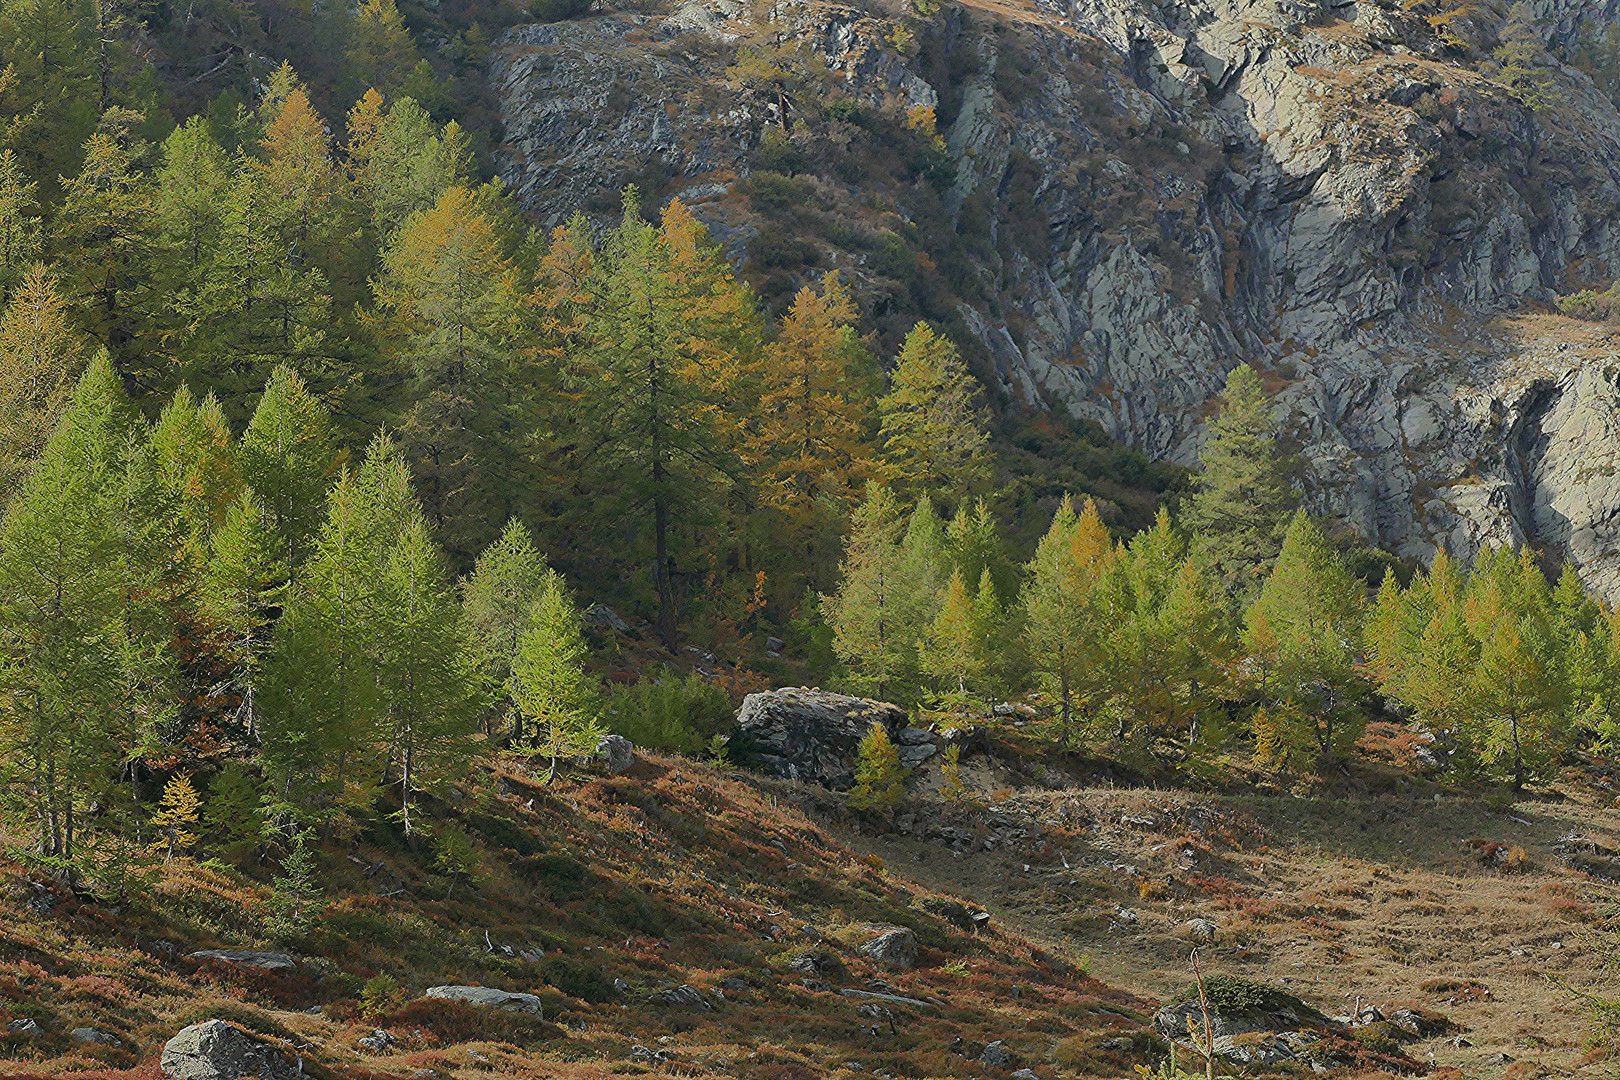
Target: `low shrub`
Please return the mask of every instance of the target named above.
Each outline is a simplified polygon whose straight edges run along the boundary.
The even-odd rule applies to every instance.
[[[502,1042],[523,1046],[549,1041],[561,1034],[560,1029],[536,1017],[524,1013],[472,1005],[461,1001],[421,998],[406,1004],[381,1021],[381,1027],[417,1029],[427,1033],[441,1045],[475,1041]]]
[[[735,722],[731,700],[724,690],[711,684],[696,673],[683,677],[666,668],[660,678],[613,688],[608,699],[604,719],[609,729],[642,747],[691,755],[699,752],[713,736],[725,733]]]

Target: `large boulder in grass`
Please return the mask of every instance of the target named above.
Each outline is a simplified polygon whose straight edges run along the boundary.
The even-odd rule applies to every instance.
[[[1154,1026],[1163,1037],[1196,1050],[1206,1037],[1213,1037],[1216,1054],[1235,1064],[1269,1064],[1296,1059],[1298,1048],[1314,1042],[1322,1031],[1343,1028],[1340,1024],[1286,991],[1235,976],[1219,974],[1204,979],[1204,1002],[1190,992],[1180,1001],[1165,1005],[1154,1018]],[[1206,1001],[1208,1010],[1208,1033],[1205,1029]]]
[[[529,1014],[537,1018],[543,1018],[542,1000],[534,994],[503,991],[495,988],[476,986],[457,986],[447,985],[428,988],[424,993],[424,998],[463,1001],[469,1003]]]
[[[876,962],[892,967],[909,968],[916,962],[918,954],[918,941],[910,929],[895,927],[881,928],[881,933],[859,946],[859,952]]]
[[[185,1027],[165,1044],[160,1063],[163,1075],[171,1080],[238,1080],[247,1076],[259,1080],[293,1080],[303,1075],[300,1060],[259,1037],[217,1019]]]
[[[907,712],[892,704],[823,691],[815,688],[791,687],[747,695],[736,717],[744,753],[754,756],[762,770],[773,776],[819,783],[835,790],[846,790],[853,785],[860,741],[875,721],[893,733],[907,726]]]

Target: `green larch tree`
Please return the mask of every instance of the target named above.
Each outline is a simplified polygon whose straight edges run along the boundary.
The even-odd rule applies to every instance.
[[[553,573],[528,531],[517,519],[510,519],[499,537],[479,558],[471,575],[464,581],[461,623],[492,701],[492,728],[510,726],[508,737],[514,745],[524,741],[522,714],[516,707],[513,672],[520,644],[529,624],[531,611]]]
[[[860,686],[881,697],[893,689],[909,660],[907,653],[913,646],[902,629],[902,576],[900,542],[905,522],[889,488],[871,480],[864,502],[855,510],[842,564],[840,585],[833,594],[822,597],[822,611],[834,634],[833,649],[840,660],[850,666]]]
[[[327,504],[327,493],[337,478],[344,458],[328,410],[289,366],[275,368],[241,441],[240,454],[244,479],[264,504],[280,557],[289,574],[295,574],[309,555],[321,527]]]
[[[1058,699],[1061,737],[1066,745],[1074,735],[1076,710],[1095,711],[1106,685],[1106,641],[1112,628],[1107,598],[1099,586],[1119,555],[1092,500],[1088,499],[1077,516],[1071,499],[1065,496],[1026,570],[1026,584],[1021,597],[1026,653],[1043,689]]]
[[[114,719],[126,689],[122,566],[115,494],[128,432],[137,421],[105,356],[88,368],[58,426],[9,508],[0,532],[0,618],[4,644],[0,717],[0,765],[6,809],[17,828],[35,833],[38,853],[71,872],[81,809],[101,795],[116,776],[124,751]]]
[[[704,229],[678,200],[670,202],[658,228],[640,218],[634,188],[626,190],[623,223],[607,238],[595,260],[577,346],[569,357],[572,390],[579,396],[575,425],[588,484],[597,495],[592,514],[631,529],[641,542],[650,541],[657,630],[667,648],[677,642],[676,529],[715,517],[718,503],[740,472],[730,426],[740,417],[729,396],[744,357],[754,346],[758,330],[750,293],[735,277]]]
[[[992,459],[988,449],[985,412],[976,400],[978,387],[953,344],[924,323],[918,323],[906,338],[890,380],[890,389],[878,402],[883,464],[886,478],[902,498],[939,497],[952,507],[962,505],[990,483]]]
[[[57,289],[54,275],[41,263],[28,268],[0,320],[0,490],[8,494],[19,483],[53,431],[85,366],[87,343],[70,323],[66,304]]]
[[[583,637],[580,616],[559,575],[548,573],[531,608],[512,668],[512,688],[517,707],[526,720],[537,752],[551,760],[546,782],[554,780],[560,758],[593,751],[602,732],[594,689],[582,666],[588,654]]]
[[[1317,522],[1302,510],[1291,523],[1277,559],[1259,595],[1245,616],[1244,644],[1262,675],[1261,697],[1283,707],[1270,714],[1301,717],[1322,758],[1343,753],[1359,734],[1359,702],[1368,687],[1359,667],[1365,606],[1365,585],[1351,573]]]
[[[1281,548],[1283,538],[1298,501],[1290,482],[1298,464],[1280,449],[1272,401],[1255,369],[1241,364],[1228,375],[1220,413],[1201,452],[1201,469],[1196,491],[1181,512],[1180,523],[1192,538],[1192,552],[1201,567],[1243,604],[1253,599]]]

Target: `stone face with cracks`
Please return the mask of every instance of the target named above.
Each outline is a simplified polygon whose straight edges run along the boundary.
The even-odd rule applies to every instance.
[[[807,688],[784,688],[773,691],[747,695],[737,715],[737,725],[768,773],[786,778],[817,782],[840,790],[852,786],[859,742],[875,722],[894,732],[906,723],[907,713],[895,705]]]
[[[1153,457],[1194,464],[1224,374],[1239,362],[1267,371],[1281,418],[1309,461],[1310,507],[1409,559],[1529,540],[1574,563],[1595,591],[1620,598],[1620,487],[1611,432],[1620,422],[1620,346],[1600,325],[1508,313],[1620,274],[1620,117],[1588,79],[1557,69],[1555,106],[1532,110],[1479,68],[1489,37],[1460,47],[1407,6],[1325,0],[1034,0],[1013,34],[956,9],[936,22],[943,62],[968,73],[940,127],[956,171],[943,197],[951,214],[975,199],[994,243],[966,256],[983,289],[957,307],[1005,394],[1088,419]],[[656,164],[738,262],[761,227],[740,184],[767,126],[783,122],[773,95],[730,88],[722,62],[679,45],[688,38],[734,43],[758,29],[741,0],[692,0],[667,13],[622,13],[508,30],[497,45],[493,74],[511,141],[499,152],[502,177],[546,224],[559,224],[593,192],[639,167]],[[774,28],[804,45],[865,108],[938,104],[915,56],[886,40],[880,11],[791,0],[774,7]],[[1568,47],[1614,18],[1617,0],[1531,0],[1551,41]],[[896,287],[861,249],[828,242],[822,266],[837,266],[858,296],[883,296]],[[860,192],[905,217],[912,196],[898,188]],[[1009,65],[1031,78],[1003,79]]]
[[[176,1080],[238,1080],[248,1076],[260,1080],[291,1080],[302,1075],[300,1063],[295,1057],[261,1039],[220,1020],[211,1020],[184,1028],[164,1045],[160,1065],[164,1076]]]

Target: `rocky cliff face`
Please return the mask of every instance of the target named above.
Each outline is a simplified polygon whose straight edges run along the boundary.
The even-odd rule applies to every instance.
[[[980,373],[1006,395],[1087,418],[1154,456],[1192,462],[1211,402],[1230,367],[1247,361],[1267,373],[1312,466],[1313,498],[1368,538],[1411,558],[1526,540],[1574,560],[1591,586],[1620,597],[1620,451],[1610,429],[1620,423],[1620,357],[1603,327],[1540,313],[1562,292],[1620,277],[1620,116],[1586,76],[1550,61],[1536,108],[1515,97],[1492,60],[1503,12],[1420,0],[971,0],[970,4],[854,7],[786,1],[767,14],[731,0],[693,0],[671,12],[621,13],[509,31],[494,66],[510,134],[502,171],[528,207],[553,224],[577,209],[606,214],[625,179],[688,199],[769,294],[814,268],[844,271],[875,313],[911,314],[905,295],[926,277],[939,308],[982,346]],[[1534,0],[1548,44],[1569,49],[1615,20],[1616,1]],[[918,132],[918,106],[934,106],[944,149],[932,170],[881,161],[910,154],[894,131]],[[799,79],[750,80],[745,60],[764,56]]]

